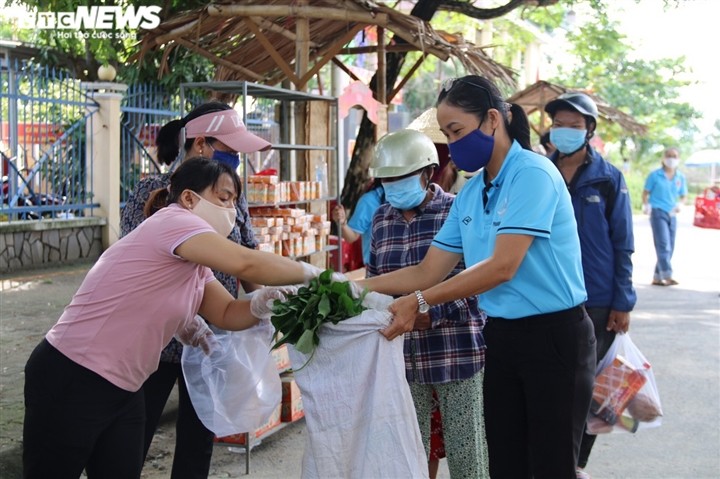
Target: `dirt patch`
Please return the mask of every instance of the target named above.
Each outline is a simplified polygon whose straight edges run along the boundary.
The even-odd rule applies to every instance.
[[[21,477],[20,463],[22,434],[22,426],[24,415],[23,393],[24,381],[24,366],[30,354],[59,316],[86,274],[89,264],[83,263],[77,265],[7,277],[0,281],[0,425],[0,477]]]
[[[24,415],[23,393],[25,364],[32,351],[59,317],[86,275],[92,263],[82,263],[55,269],[38,271],[17,275],[0,280],[0,477],[11,479],[22,477],[22,427]],[[304,438],[304,421],[300,421],[267,438],[251,451],[251,476],[257,478],[299,477]],[[142,476],[146,479],[159,479],[169,477],[172,464],[175,440],[174,428],[177,405],[176,392],[172,392],[149,452]],[[217,445],[214,450],[210,478],[233,478],[245,475],[245,455],[240,453],[238,448],[230,448],[224,445]]]

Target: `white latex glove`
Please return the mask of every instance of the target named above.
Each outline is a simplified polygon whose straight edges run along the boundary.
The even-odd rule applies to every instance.
[[[323,270],[311,264],[305,262],[301,262],[303,270],[304,282],[306,285],[309,281],[318,276],[323,272]]]
[[[346,282],[350,280],[343,274],[344,273],[334,272],[331,277],[332,281],[335,282]]]
[[[334,272],[331,277],[333,282],[346,282],[349,284],[351,295],[356,299],[360,298],[363,292],[364,288],[363,288],[355,282],[348,279],[343,273]]]
[[[644,204],[643,205],[643,213],[647,215],[648,215],[651,213],[651,209],[652,209],[650,205],[646,203]]]
[[[221,346],[216,336],[211,330],[197,339],[197,344],[203,351],[206,356],[211,356],[212,354],[221,350]]]
[[[206,356],[212,354],[212,352],[220,347],[218,342],[213,332],[204,320],[200,316],[196,315],[192,320],[188,322],[182,327],[176,331],[175,336],[183,345],[197,347],[201,347]]]
[[[264,287],[252,293],[250,308],[251,314],[261,320],[269,320],[273,313],[271,307],[276,299],[283,301],[287,300],[287,295],[296,294],[298,288],[295,286],[283,286],[281,287]]]

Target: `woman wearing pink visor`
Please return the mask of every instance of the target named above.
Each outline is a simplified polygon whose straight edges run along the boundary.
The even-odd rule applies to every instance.
[[[180,362],[183,347],[178,341],[172,340],[162,353],[158,370],[149,377],[143,386],[146,406],[146,429],[144,451],[145,458],[164,408],[174,385],[178,385],[178,410],[176,424],[176,440],[171,479],[204,479],[208,476],[213,448],[214,434],[204,426],[197,416],[187,392]],[[161,128],[156,141],[158,162],[168,165],[172,165],[181,154],[183,159],[198,156],[210,157],[235,169],[239,166],[239,153],[250,153],[269,149],[272,144],[248,131],[237,112],[224,103],[210,102],[197,107],[182,119],[171,121]],[[145,219],[143,208],[152,191],[161,188],[166,188],[170,183],[170,173],[141,179],[128,200],[122,214],[121,225],[121,236],[127,235]],[[236,204],[236,223],[228,238],[237,243],[255,250],[257,246],[252,230],[245,195],[240,191]],[[230,275],[214,271],[215,276],[235,298],[238,293],[238,279]],[[242,287],[247,293],[257,288],[254,284],[241,281]]]

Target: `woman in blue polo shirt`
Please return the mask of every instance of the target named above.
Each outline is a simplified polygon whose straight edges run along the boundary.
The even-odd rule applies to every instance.
[[[595,340],[592,323],[582,307],[586,298],[577,230],[571,199],[560,173],[548,159],[530,150],[528,119],[520,106],[507,104],[493,83],[479,76],[468,76],[447,82],[438,96],[437,117],[441,129],[448,139],[451,157],[460,169],[472,172],[484,167],[484,173],[469,180],[458,195],[443,226],[420,264],[360,282],[362,286],[389,294],[413,293],[398,299],[390,306],[394,321],[383,333],[389,340],[413,329],[416,316],[432,305],[479,294],[480,305],[489,317],[484,333],[487,347],[484,386],[485,419],[491,478],[574,479],[578,449],[591,398],[595,365]],[[468,269],[443,282],[460,258],[465,260]]]

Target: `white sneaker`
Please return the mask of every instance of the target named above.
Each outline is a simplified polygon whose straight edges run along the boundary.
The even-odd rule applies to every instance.
[[[590,474],[584,471],[583,469],[577,468],[576,471],[576,479],[591,479],[591,478]]]

